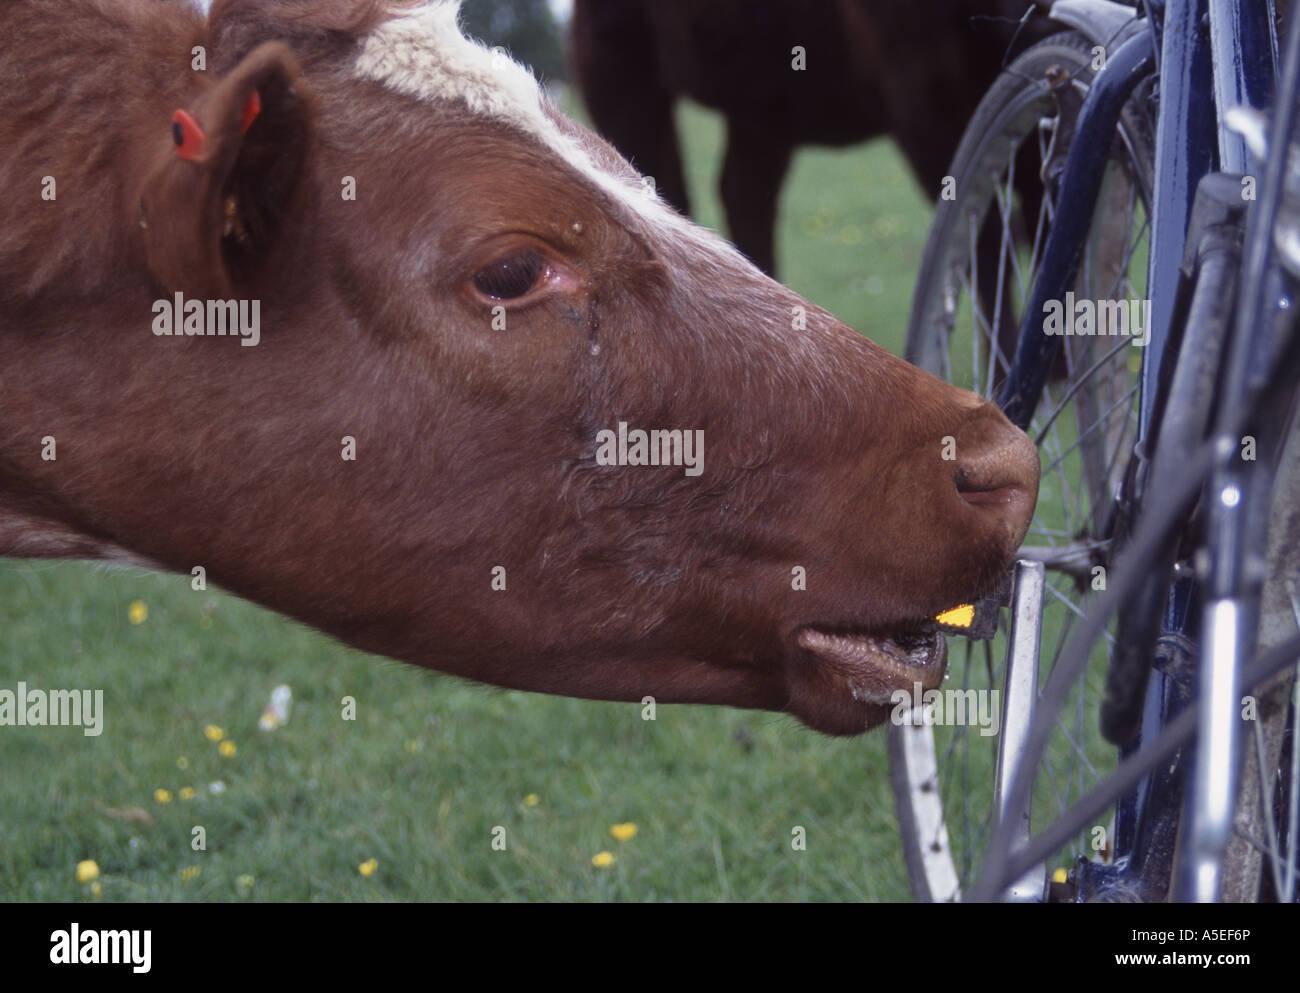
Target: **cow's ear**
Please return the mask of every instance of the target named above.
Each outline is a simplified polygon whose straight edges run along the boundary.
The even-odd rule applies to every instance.
[[[159,147],[141,193],[141,223],[149,268],[166,290],[197,298],[230,298],[241,273],[265,257],[304,169],[310,126],[308,103],[300,89],[297,65],[285,44],[271,42],[258,46],[222,79],[195,98],[193,106],[176,108],[172,120],[160,130]]]

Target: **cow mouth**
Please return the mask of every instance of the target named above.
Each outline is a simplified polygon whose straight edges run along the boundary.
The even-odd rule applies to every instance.
[[[947,649],[945,637],[929,623],[928,628],[912,626],[888,634],[828,629],[815,626],[805,626],[798,631],[797,640],[800,647],[845,678],[855,699],[865,703],[889,704],[899,689],[911,693],[918,683],[922,690],[935,689],[943,679],[947,662]]]

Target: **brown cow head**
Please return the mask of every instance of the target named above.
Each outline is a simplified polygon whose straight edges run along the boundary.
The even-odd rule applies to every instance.
[[[23,4],[0,15],[10,45],[0,65],[0,186],[57,177],[58,200],[20,204],[1,235],[0,554],[132,557],[186,573],[200,565],[214,582],[369,650],[494,684],[601,699],[701,702],[788,711],[819,730],[853,734],[884,719],[891,690],[936,686],[945,665],[941,638],[911,636],[920,621],[989,587],[1008,563],[1028,527],[1039,467],[1033,444],[987,404],[908,365],[760,273],[721,240],[666,209],[612,149],[550,108],[526,70],[460,37],[454,3],[393,12],[366,4],[219,0],[208,23],[127,4],[111,18],[90,15],[103,4],[65,3],[37,18]],[[209,307],[190,333],[161,334],[159,320],[178,295],[256,302],[257,338],[213,335]],[[202,129],[202,147],[180,158],[170,127],[180,108]],[[89,51],[92,33],[103,59],[86,58],[76,76],[48,53]],[[61,92],[42,117],[7,112]],[[207,52],[206,70],[190,68],[195,45]],[[57,439],[57,459],[41,459],[45,437]]]

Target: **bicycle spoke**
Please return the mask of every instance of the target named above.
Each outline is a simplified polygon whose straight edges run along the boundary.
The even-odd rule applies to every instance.
[[[1076,616],[1080,618],[1086,617],[1086,614],[1071,600],[1050,584],[1045,584],[1044,588],[1054,596],[1061,602]],[[1115,643],[1114,635],[1107,630],[1103,630],[1102,635],[1109,646],[1113,647]]]
[[[1107,362],[1122,350],[1130,346],[1130,342],[1120,341],[1093,365],[1066,394],[1062,401],[1053,408],[1048,416],[1047,422],[1040,430],[1040,434],[1034,439],[1036,445],[1041,444],[1046,429],[1055,423],[1058,416],[1065,410],[1068,403],[1088,382],[1090,377]]]
[[[1134,395],[1138,392],[1139,387],[1136,383],[1128,392],[1108,408],[1107,413],[1115,410],[1123,404],[1130,402]],[[1083,442],[1084,438],[1082,437],[1070,444],[1057,458],[1052,465],[1055,465],[1061,461]]]

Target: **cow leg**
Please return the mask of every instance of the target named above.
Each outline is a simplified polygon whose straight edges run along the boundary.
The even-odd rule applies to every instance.
[[[671,94],[655,86],[648,86],[634,96],[625,89],[617,100],[607,100],[595,95],[588,97],[587,103],[596,129],[620,151],[642,174],[653,178],[656,192],[679,212],[689,216],[690,206],[672,110],[673,103]]]
[[[586,0],[575,5],[572,26],[572,67],[594,128],[643,174],[654,178],[656,191],[679,212],[689,215],[690,207],[673,113],[674,94],[661,83],[654,34],[639,4],[599,4]]]
[[[721,180],[721,194],[731,239],[748,258],[769,275],[775,275],[774,232],[779,193],[790,162],[792,146],[760,130],[736,126],[734,120],[729,120],[728,144]]]

